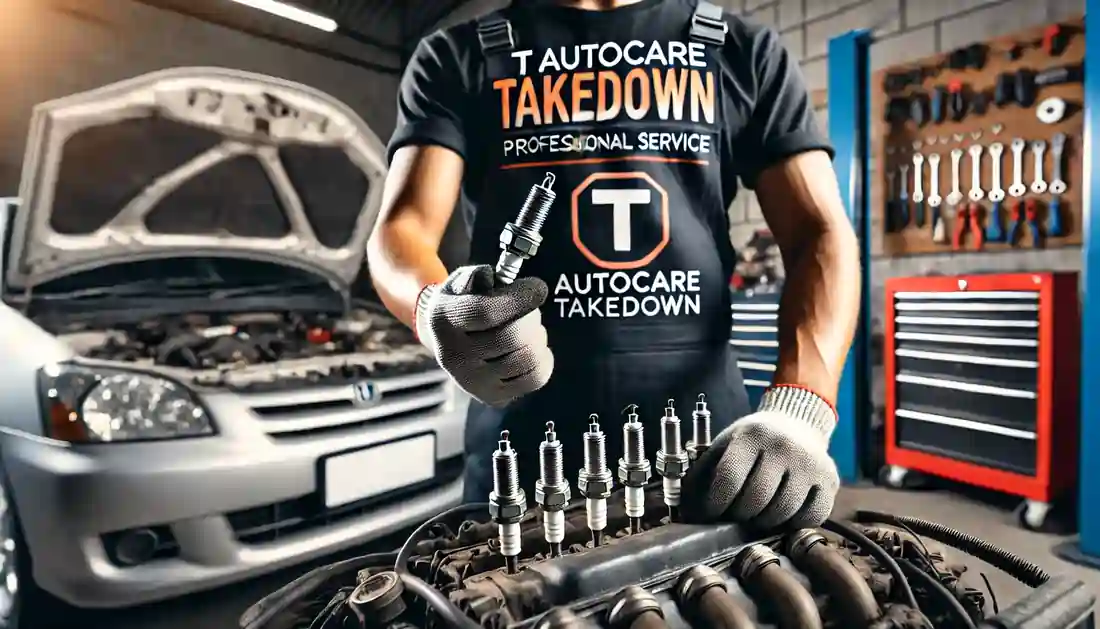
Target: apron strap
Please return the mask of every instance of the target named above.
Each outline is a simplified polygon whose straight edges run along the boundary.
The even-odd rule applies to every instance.
[[[486,64],[486,70],[490,84],[495,80],[507,76],[508,65],[507,61],[510,55],[517,47],[515,34],[511,22],[504,16],[503,11],[499,10],[477,18],[477,32],[480,45]]]
[[[722,8],[705,0],[700,0],[692,16],[689,34],[691,40],[702,43],[722,47],[725,43],[728,32],[728,25],[725,21]]]

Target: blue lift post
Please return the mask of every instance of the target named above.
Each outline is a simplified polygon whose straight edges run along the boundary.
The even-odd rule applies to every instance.
[[[871,301],[870,270],[871,216],[868,210],[870,183],[869,171],[870,129],[868,111],[870,99],[870,73],[869,50],[872,39],[869,31],[861,30],[847,33],[830,40],[828,48],[828,133],[836,152],[835,168],[847,212],[860,239],[862,269],[861,280],[862,306],[854,342],[843,370],[837,399],[838,425],[832,437],[830,453],[836,462],[842,482],[850,484],[860,480],[863,461],[862,455],[869,431],[870,391],[870,323]]]
[[[1100,569],[1100,446],[1100,406],[1091,397],[1091,392],[1100,389],[1100,357],[1094,349],[1100,347],[1100,170],[1100,161],[1094,159],[1094,152],[1099,149],[1096,135],[1100,130],[1100,28],[1085,28],[1084,104],[1084,131],[1082,148],[1082,265],[1080,279],[1081,317],[1081,366],[1080,402],[1078,523],[1080,539],[1056,547],[1055,552],[1063,559]],[[1100,0],[1086,0],[1086,15],[1100,16]]]

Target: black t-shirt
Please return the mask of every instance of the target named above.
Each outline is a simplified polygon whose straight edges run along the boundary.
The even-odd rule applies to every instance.
[[[524,265],[523,273],[544,278],[552,293],[542,312],[558,362],[554,375],[587,366],[561,357],[727,348],[729,333],[729,281],[734,265],[727,213],[739,180],[751,188],[762,170],[794,154],[815,149],[831,150],[815,124],[810,100],[798,67],[773,30],[727,15],[728,33],[722,46],[689,39],[689,28],[698,0],[645,0],[609,11],[585,11],[538,0],[518,0],[502,12],[515,29],[517,48],[486,63],[474,21],[437,32],[421,41],[406,70],[399,93],[397,126],[389,145],[389,156],[405,145],[438,145],[452,149],[467,161],[462,200],[471,231],[471,262],[493,264],[499,254],[498,237],[504,224],[514,219],[531,186],[553,172],[557,198],[542,232],[544,241],[537,255]],[[652,376],[677,382],[700,378],[686,358],[681,367]]]

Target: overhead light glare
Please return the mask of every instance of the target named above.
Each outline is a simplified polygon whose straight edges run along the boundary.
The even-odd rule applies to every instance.
[[[335,32],[338,27],[336,20],[275,0],[231,0],[239,4],[275,15],[279,17],[328,32]]]

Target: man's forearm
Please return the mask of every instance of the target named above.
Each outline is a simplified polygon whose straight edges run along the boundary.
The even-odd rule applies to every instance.
[[[398,218],[380,225],[368,248],[368,263],[373,285],[383,303],[394,316],[414,330],[416,301],[422,288],[427,285],[444,281],[449,273],[437,253],[438,244],[415,221]]]
[[[779,353],[774,382],[804,386],[835,404],[840,375],[850,347],[858,317],[860,293],[860,267],[858,244],[852,231],[846,225],[833,229],[824,228],[806,239],[786,261],[786,282],[780,303],[778,322]]]

